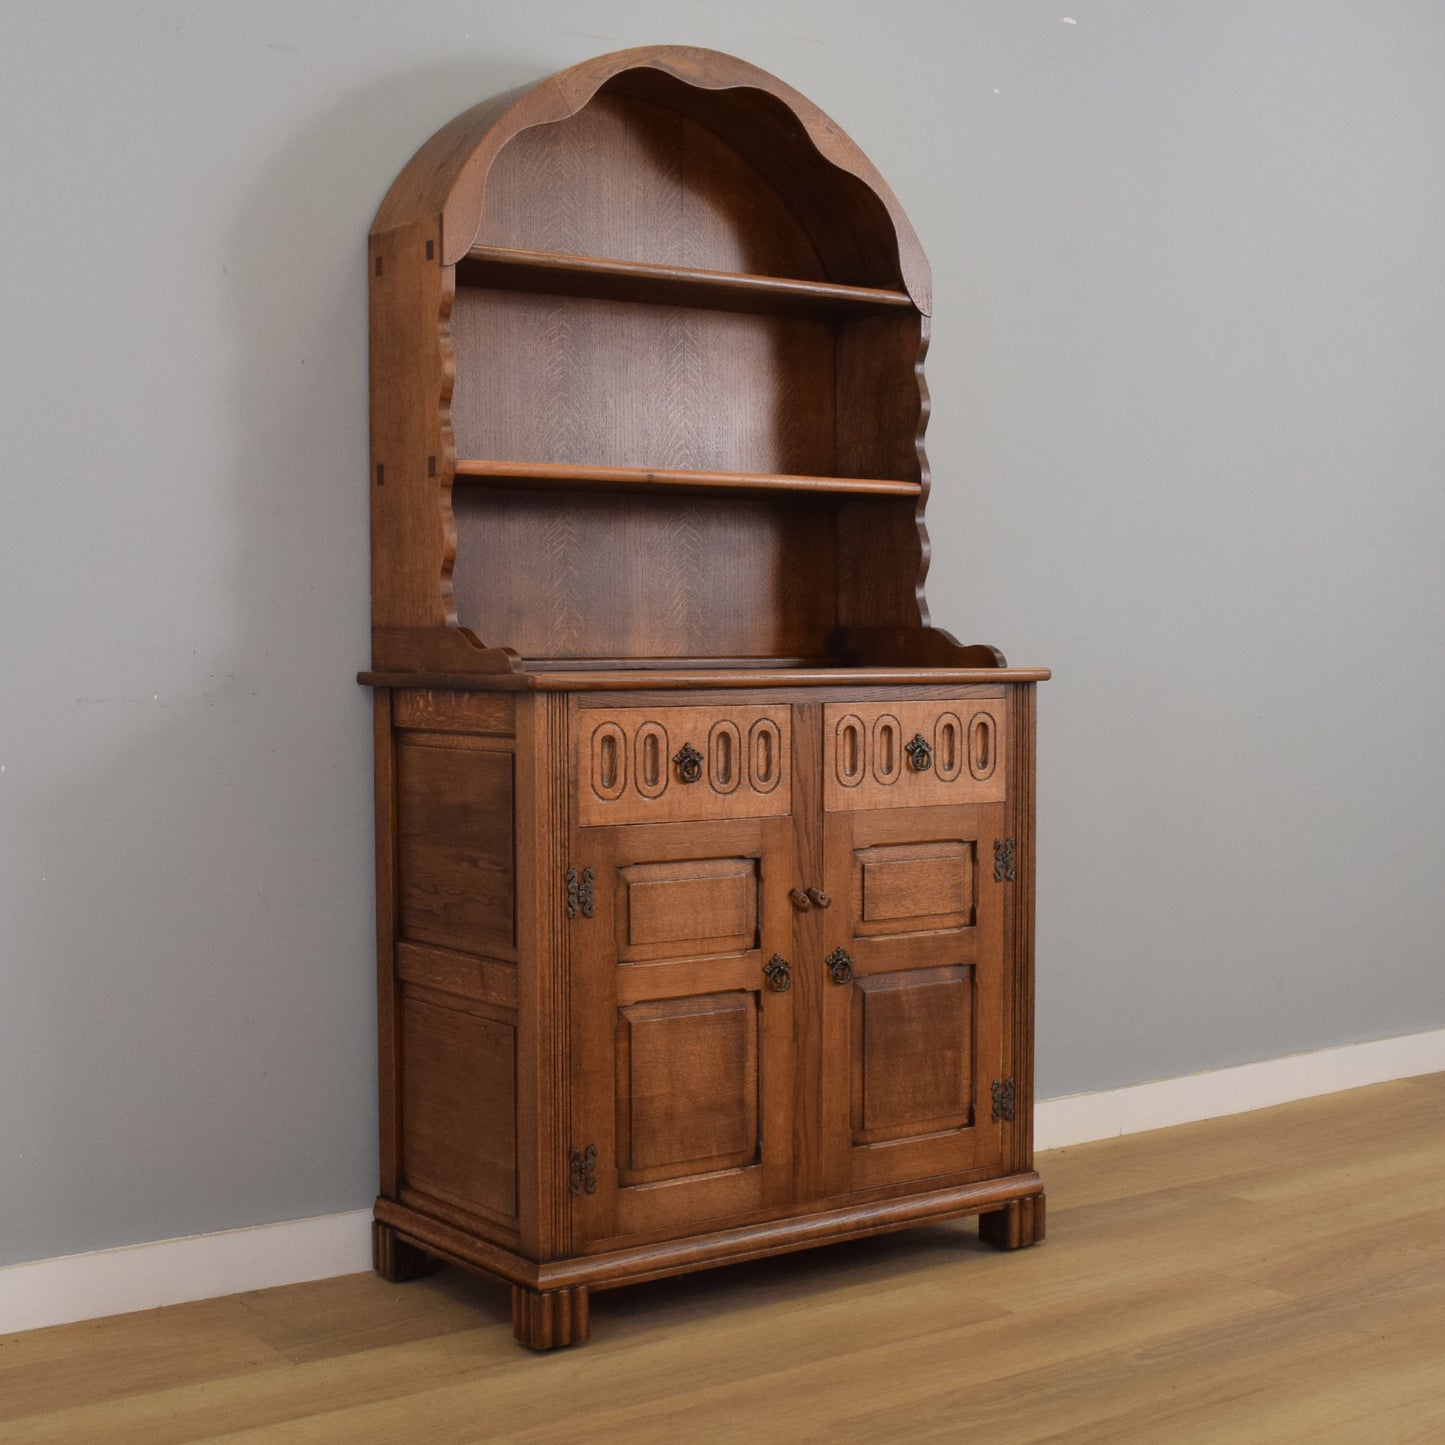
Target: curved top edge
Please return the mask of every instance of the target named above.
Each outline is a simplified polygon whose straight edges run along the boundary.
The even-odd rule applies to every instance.
[[[761,68],[722,52],[688,46],[647,46],[612,52],[564,69],[534,84],[515,89],[462,112],[425,142],[398,176],[379,208],[372,230],[374,235],[438,216],[441,220],[441,263],[453,265],[468,251],[480,227],[486,179],[493,161],[507,143],[525,129],[566,119],[586,105],[607,82],[627,71],[653,69],[700,90],[752,88],[773,96],[791,111],[818,154],[867,186],[884,206],[897,238],[901,274],[907,291],[921,313],[931,314],[931,271],[915,231],[887,182],[847,133],[801,93]]]

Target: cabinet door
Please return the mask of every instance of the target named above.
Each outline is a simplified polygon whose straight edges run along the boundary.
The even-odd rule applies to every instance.
[[[575,857],[592,871],[592,914],[571,922],[572,1138],[579,1149],[596,1148],[595,1162],[572,1200],[574,1237],[578,1242],[676,1230],[721,1217],[787,1204],[792,1192],[793,1000],[790,974],[769,965],[775,953],[791,968],[791,905],[787,902],[793,833],[791,819],[783,817],[704,823],[645,824],[579,830]]]
[[[828,1193],[834,1195],[973,1171],[995,1173],[1002,1162],[1002,1131],[993,1107],[993,1081],[1003,1079],[1003,886],[994,881],[994,838],[1002,833],[1002,804],[836,811],[825,815],[825,868],[831,905],[826,914],[823,996],[823,1136]]]

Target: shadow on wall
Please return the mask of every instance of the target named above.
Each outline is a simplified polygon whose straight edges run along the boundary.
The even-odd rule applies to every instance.
[[[215,417],[185,421],[176,432],[216,442],[191,459],[164,446],[165,400],[158,397],[153,467],[172,469],[171,490],[214,496],[202,515],[221,539],[173,537],[176,572],[156,586],[184,596],[187,551],[231,553],[224,611],[169,608],[175,627],[164,637],[118,640],[135,661],[133,697],[73,700],[75,709],[106,702],[105,749],[22,817],[32,855],[65,862],[11,922],[33,976],[19,983],[27,1004],[6,1153],[17,1163],[0,1175],[0,1264],[362,1207],[375,1196],[375,1086],[370,697],[354,680],[369,658],[366,233],[388,185],[417,145],[456,111],[556,68],[553,62],[434,66],[387,77],[313,119],[233,195],[176,196],[191,235],[224,237],[197,274],[218,326],[204,344],[232,355],[231,385]],[[190,686],[180,699],[144,686],[148,655]],[[216,594],[208,578],[193,591],[204,600]]]

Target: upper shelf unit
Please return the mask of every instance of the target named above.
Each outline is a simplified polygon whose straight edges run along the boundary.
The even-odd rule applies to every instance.
[[[840,129],[798,93],[746,63],[708,51],[662,46],[603,57],[464,113],[420,149],[383,202],[371,236],[374,664],[377,671],[486,672],[547,664],[620,668],[713,658],[744,666],[802,657],[842,665],[956,661],[977,656],[929,629],[921,589],[929,555],[922,520],[930,480],[921,441],[929,409],[922,371],[931,305],[929,272],[915,235],[886,183]],[[868,640],[886,637],[890,655],[870,656]]]

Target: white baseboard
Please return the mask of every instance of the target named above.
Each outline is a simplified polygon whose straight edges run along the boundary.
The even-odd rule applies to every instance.
[[[364,1271],[371,1267],[369,1210],[350,1212],[0,1267],[0,1335],[47,1326]],[[1107,1091],[1038,1101],[1035,1119],[1036,1149],[1043,1150],[1227,1115],[1375,1083],[1445,1070],[1445,1029],[1437,1031],[1330,1049]]]
[[[1445,1070],[1445,1029],[1333,1048],[1111,1090],[1037,1101],[1035,1115],[1035,1148],[1039,1151],[1214,1118],[1368,1085]]]
[[[0,1268],[0,1335],[42,1327],[364,1271],[371,1267],[370,1210],[361,1210],[36,1261]]]

